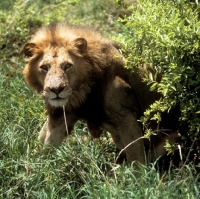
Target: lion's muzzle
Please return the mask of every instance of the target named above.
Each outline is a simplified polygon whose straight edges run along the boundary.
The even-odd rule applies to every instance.
[[[55,87],[57,88],[52,87],[54,88],[49,88],[50,92],[55,93],[53,94],[57,94],[56,95],[55,99],[63,98],[59,96],[60,92],[61,94],[62,92],[63,91],[65,87],[61,86],[59,87]]]
[[[71,91],[71,89],[66,85],[69,85],[64,81],[63,77],[50,75],[47,78],[46,77],[44,89],[42,94],[43,96],[48,102],[51,106],[56,107],[61,107],[67,103],[69,95],[70,95]]]

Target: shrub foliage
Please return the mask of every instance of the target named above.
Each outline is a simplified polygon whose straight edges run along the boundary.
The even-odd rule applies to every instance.
[[[200,48],[200,35],[199,6],[198,1],[192,2],[184,0],[174,1],[150,0],[142,0],[135,6],[129,6],[128,9],[131,14],[123,19],[119,19],[124,25],[123,34],[123,38],[120,39],[124,46],[124,50],[127,57],[127,66],[134,69],[143,66],[144,64],[148,64],[161,74],[162,78],[160,82],[155,82],[155,77],[151,74],[143,80],[150,84],[152,90],[156,90],[163,94],[163,98],[152,105],[150,109],[145,112],[145,116],[142,120],[144,124],[150,119],[160,121],[160,113],[164,111],[168,111],[177,106],[179,106],[181,112],[180,115],[179,120],[185,133],[182,135],[185,152],[185,156],[188,156],[189,149],[193,149],[192,160],[195,160],[195,164],[199,163],[200,153],[199,149],[200,125]]]

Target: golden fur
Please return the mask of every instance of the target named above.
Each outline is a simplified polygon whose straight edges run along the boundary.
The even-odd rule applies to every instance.
[[[38,139],[46,144],[51,144],[58,147],[67,134],[63,113],[63,106],[65,109],[69,133],[71,133],[73,127],[77,120],[82,120],[86,122],[91,135],[96,138],[100,137],[103,131],[109,131],[111,134],[115,143],[119,149],[122,149],[131,142],[143,136],[141,125],[138,120],[143,113],[155,100],[160,98],[160,95],[155,92],[150,92],[148,87],[137,74],[131,74],[129,70],[124,68],[124,61],[122,55],[119,53],[117,43],[104,38],[98,33],[92,30],[85,28],[79,28],[62,24],[54,24],[40,29],[24,47],[23,52],[28,58],[27,63],[23,72],[26,82],[35,90],[42,95],[45,101],[48,117],[47,121],[44,125]],[[140,139],[126,149],[126,154],[128,162],[135,160],[144,163],[144,141]],[[159,155],[166,153],[163,147],[163,141],[161,141],[162,145],[159,144],[155,146],[156,152]],[[178,138],[174,132],[171,140],[174,141]]]

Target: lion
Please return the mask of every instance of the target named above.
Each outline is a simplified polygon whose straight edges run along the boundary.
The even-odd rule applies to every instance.
[[[145,111],[150,105],[161,97],[159,93],[149,90],[149,86],[144,83],[138,73],[132,73],[129,69],[125,68],[125,61],[119,49],[119,45],[113,41],[103,37],[97,32],[89,28],[72,26],[61,23],[56,23],[41,28],[32,36],[29,42],[24,45],[23,52],[27,58],[27,62],[23,72],[24,78],[28,85],[36,91],[43,97],[48,117],[39,135],[38,139],[45,144],[49,144],[58,147],[67,135],[71,133],[75,124],[78,120],[82,120],[87,124],[88,130],[93,138],[99,138],[105,130],[110,133],[114,142],[119,149],[124,149],[126,146],[125,152],[128,164],[134,161],[145,164],[145,149],[149,148],[142,137],[144,132],[142,126],[138,121]],[[166,138],[174,142],[177,140],[176,128],[162,125],[162,128],[172,129],[171,132],[172,136],[164,136],[154,148],[155,153],[159,156],[166,154],[163,144]],[[134,144],[129,144],[134,141],[135,140]]]

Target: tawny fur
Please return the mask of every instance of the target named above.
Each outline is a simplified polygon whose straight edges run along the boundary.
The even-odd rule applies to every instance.
[[[156,100],[160,98],[159,93],[149,91],[149,87],[143,82],[138,74],[132,73],[124,67],[124,59],[118,49],[118,45],[114,42],[104,38],[98,33],[89,29],[70,26],[63,24],[54,24],[40,29],[24,47],[24,53],[27,58],[27,63],[23,72],[27,84],[43,96],[46,106],[48,118],[41,131],[38,139],[46,144],[51,144],[55,146],[59,146],[66,135],[66,128],[64,120],[63,107],[64,105],[66,114],[68,126],[68,131],[71,132],[75,123],[79,120],[85,121],[91,135],[96,138],[100,137],[103,131],[109,131],[111,134],[115,143],[119,149],[122,149],[130,143],[143,135],[141,125],[138,120],[146,109]],[[126,154],[128,162],[135,160],[144,164],[145,159],[144,152],[144,141],[141,139],[126,149]],[[158,155],[162,155],[166,152],[163,147],[158,144],[156,147]],[[176,141],[176,136],[172,136],[172,141]],[[163,124],[162,128],[167,128]],[[152,125],[152,128],[156,127]]]

